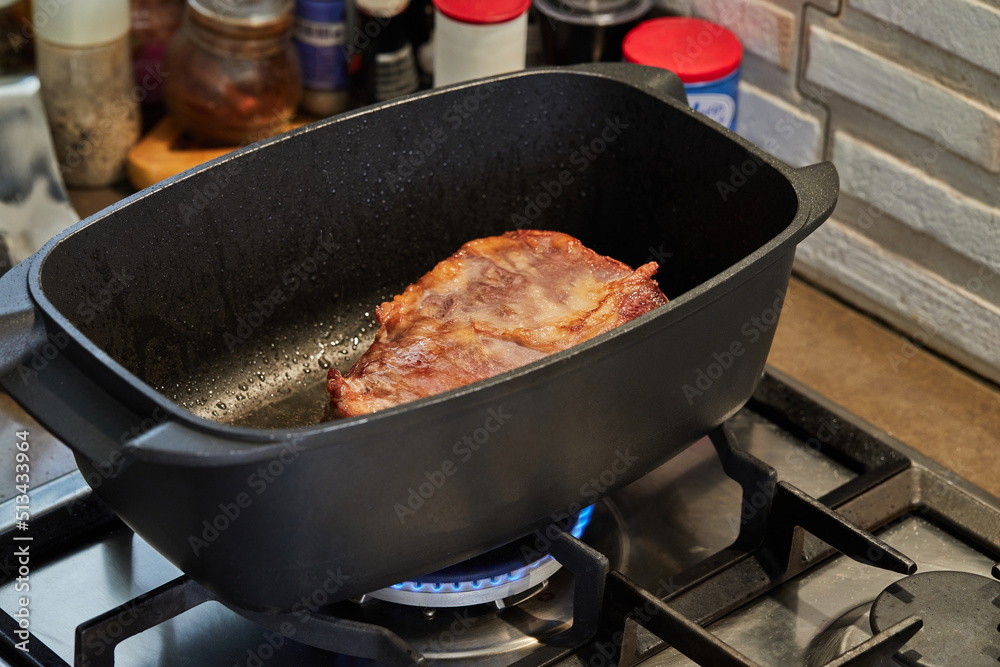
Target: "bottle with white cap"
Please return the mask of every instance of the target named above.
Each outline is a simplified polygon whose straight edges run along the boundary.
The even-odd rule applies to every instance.
[[[482,77],[525,69],[528,23],[527,13],[532,0],[434,0],[435,9],[434,66],[434,85],[438,87]]]
[[[129,34],[130,22],[130,0],[73,0],[73,2],[36,4],[33,18],[36,35],[36,58],[42,93],[58,159],[65,182],[72,187],[103,187],[120,180],[124,175],[128,151],[138,139],[140,132],[139,98],[133,82]]]

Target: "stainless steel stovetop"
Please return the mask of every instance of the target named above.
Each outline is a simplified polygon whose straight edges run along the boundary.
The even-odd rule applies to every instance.
[[[626,622],[613,608],[619,581],[630,581],[702,624],[737,655],[732,662],[710,657],[699,664],[769,665],[898,664],[873,651],[852,662],[850,652],[873,638],[869,616],[875,597],[906,575],[849,559],[800,529],[790,533],[788,562],[774,564],[772,554],[745,540],[748,527],[769,512],[763,489],[745,489],[727,476],[713,443],[706,437],[655,471],[599,502],[583,541],[606,556],[613,572],[604,596],[612,600],[596,638],[581,649],[564,651],[542,664],[649,666],[698,665],[664,642],[687,647],[682,637],[658,637],[648,630],[642,612]],[[774,468],[779,480],[827,504],[915,562],[919,573],[948,569],[988,577],[1000,554],[1000,500],[773,372],[752,402],[728,423],[740,448]],[[31,568],[31,639],[54,653],[47,661],[25,662],[8,648],[0,664],[73,665],[76,627],[181,576],[180,572],[122,524],[110,520],[93,534]],[[558,639],[572,623],[574,577],[564,568],[542,585],[502,605],[430,610],[378,601],[340,603],[330,614],[344,611],[353,621],[382,623],[424,656],[427,663],[507,665]],[[119,643],[113,661],[118,667],[367,665],[375,663],[314,648],[255,623],[211,600]],[[36,490],[32,502],[36,515],[44,504],[66,514],[90,494],[80,474],[72,471]],[[19,604],[14,580],[0,584],[0,608],[11,614]],[[1000,629],[983,644],[984,665],[1000,661]],[[112,646],[118,637],[90,634],[91,650]],[[103,630],[109,635],[128,634],[128,615]],[[0,505],[0,527],[12,522],[13,500]],[[1000,596],[996,603],[996,625],[1000,625]],[[743,530],[743,543],[729,550]]]

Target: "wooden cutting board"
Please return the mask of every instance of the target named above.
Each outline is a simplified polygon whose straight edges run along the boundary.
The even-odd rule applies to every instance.
[[[185,135],[183,131],[168,115],[153,127],[130,151],[128,159],[128,177],[135,189],[142,189],[177,174],[238,149],[240,146],[224,147],[205,147]],[[277,134],[304,125],[317,119],[310,117],[298,116],[274,133]]]

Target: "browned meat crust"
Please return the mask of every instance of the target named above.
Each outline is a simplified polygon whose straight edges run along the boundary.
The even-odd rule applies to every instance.
[[[522,230],[470,241],[399,295],[375,309],[380,326],[374,343],[345,376],[331,368],[327,383],[333,410],[342,417],[365,414],[453,389],[521,366],[594,337],[668,302],[652,277],[659,267],[653,261],[634,270],[619,261],[594,253],[572,236],[556,232]]]

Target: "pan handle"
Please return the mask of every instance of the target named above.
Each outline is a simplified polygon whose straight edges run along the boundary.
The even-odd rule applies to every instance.
[[[815,231],[833,212],[839,196],[839,175],[833,163],[826,161],[797,169],[791,172],[789,177],[798,197],[799,203],[798,216],[802,221],[792,235],[793,242],[797,244]]]
[[[176,423],[167,411],[136,397],[128,406],[99,384],[85,366],[78,365],[71,338],[59,330],[50,331],[31,298],[27,282],[30,260],[17,265],[0,279],[0,383],[11,397],[49,431],[77,453],[89,460],[103,477],[114,477],[135,461],[159,458],[190,465],[219,464],[263,459],[288,446],[289,437],[280,441],[264,438],[240,444],[216,439],[185,424]],[[211,457],[210,452],[227,451],[226,457]]]
[[[50,331],[30,295],[27,279],[31,264],[30,258],[13,267],[0,280],[0,382],[11,397],[49,431],[76,451],[95,462],[119,462],[121,457],[120,435],[124,426],[136,421],[133,413],[116,402],[83,371],[74,366],[67,354],[73,344],[68,336],[60,331]]]
[[[600,63],[588,63],[570,66],[564,69],[577,71],[614,79],[633,86],[659,97],[667,96],[687,106],[688,102],[683,84],[677,75],[670,71],[660,68],[627,63],[598,62]]]
[[[46,344],[46,331],[28,291],[27,280],[30,260],[26,260],[7,270],[0,281],[0,377],[6,376],[32,356],[33,351]]]

